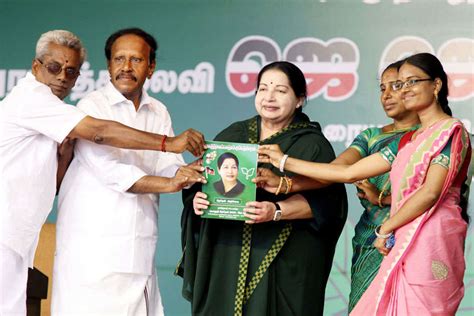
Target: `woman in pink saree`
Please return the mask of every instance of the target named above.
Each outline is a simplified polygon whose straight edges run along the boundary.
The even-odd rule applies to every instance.
[[[417,131],[406,134],[399,143],[392,143],[380,152],[372,155],[352,165],[333,165],[314,163],[298,160],[284,155],[276,145],[260,146],[260,162],[267,162],[284,169],[319,180],[349,183],[391,170],[390,177],[392,184],[392,205],[390,219],[376,229],[377,238],[374,244],[385,257],[376,277],[352,311],[350,315],[417,315],[454,315],[464,295],[463,277],[465,268],[464,249],[467,227],[466,202],[461,200],[461,187],[465,180],[472,152],[467,131],[459,120],[452,118],[447,99],[448,91],[447,75],[438,59],[430,53],[420,53],[407,58],[399,70],[399,80],[393,86],[401,92],[405,108],[417,112],[422,126]],[[395,242],[393,248],[386,248],[388,238],[394,234]]]

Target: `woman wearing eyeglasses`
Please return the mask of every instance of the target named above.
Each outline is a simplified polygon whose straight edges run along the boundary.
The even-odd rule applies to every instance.
[[[464,244],[467,227],[467,205],[462,201],[461,186],[465,180],[472,151],[469,140],[469,135],[460,121],[451,117],[451,111],[448,105],[448,78],[437,57],[427,53],[420,53],[407,58],[399,70],[399,82],[393,87],[400,89],[405,108],[417,112],[421,123],[420,129],[406,134],[399,142],[393,142],[378,153],[363,159],[353,165],[331,165],[314,163],[291,158],[283,154],[276,145],[262,145],[259,150],[261,162],[269,162],[283,169],[321,180],[341,182],[352,182],[389,171],[392,187],[392,205],[390,218],[375,230],[377,237],[374,245],[385,257],[376,277],[352,311],[351,315],[454,315],[464,294],[463,277],[465,268],[464,255]],[[395,245],[390,249],[386,247],[386,241],[391,235],[395,235]]]

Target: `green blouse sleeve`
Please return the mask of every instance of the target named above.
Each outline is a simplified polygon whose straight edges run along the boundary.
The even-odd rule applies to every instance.
[[[398,148],[400,140],[401,139],[396,139],[390,143],[385,147],[380,150],[379,154],[391,165],[395,159],[398,152]]]
[[[446,145],[439,154],[432,159],[431,164],[431,165],[436,164],[440,165],[447,169],[449,169],[450,159],[451,148],[451,144],[452,140],[450,139]]]
[[[375,128],[368,128],[363,131],[356,136],[349,147],[354,149],[358,151],[361,156],[361,157],[365,157],[369,155],[369,141],[375,132]]]

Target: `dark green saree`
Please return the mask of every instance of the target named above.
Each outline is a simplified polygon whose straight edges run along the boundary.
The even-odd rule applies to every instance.
[[[314,217],[307,220],[300,220],[273,222],[250,225],[235,221],[202,219],[194,214],[192,203],[195,192],[200,190],[200,186],[196,185],[183,193],[182,235],[183,257],[176,272],[183,277],[183,296],[191,302],[193,315],[323,315],[325,288],[331,268],[336,244],[345,222],[347,214],[347,204],[344,186],[338,184],[322,189],[301,192],[311,207]],[[329,162],[334,159],[334,153],[331,146],[322,134],[319,124],[310,122],[305,114],[297,114],[291,125],[264,141],[258,141],[260,120],[258,116],[245,121],[234,123],[216,136],[215,140],[222,141],[248,143],[278,143],[283,151],[293,157],[312,161]],[[259,189],[257,193],[257,201],[279,201],[289,197],[283,194],[276,196]],[[275,173],[280,174],[275,168],[271,168]]]

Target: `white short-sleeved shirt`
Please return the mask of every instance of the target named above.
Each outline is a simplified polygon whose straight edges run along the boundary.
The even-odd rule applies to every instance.
[[[172,177],[180,166],[184,165],[182,155],[155,151],[119,149],[78,140],[75,149],[75,156],[63,180],[59,195],[59,210],[57,224],[57,253],[59,257],[66,250],[71,258],[87,256],[97,260],[84,260],[83,265],[85,270],[97,271],[104,270],[116,272],[152,274],[154,267],[154,257],[157,240],[157,221],[158,195],[150,194],[133,194],[125,192],[138,180],[145,175],[154,175]],[[163,104],[143,91],[140,105],[137,112],[131,101],[127,99],[109,82],[106,86],[88,95],[78,103],[78,107],[89,115],[97,118],[117,121],[125,125],[149,132],[174,136],[169,113]]]
[[[10,93],[0,104],[0,243],[9,247],[23,256],[31,255],[33,244],[52,206],[56,190],[57,156],[57,146],[86,115],[75,107],[65,103],[54,95],[49,87],[37,81],[31,73],[27,73],[26,77],[20,80]]]

